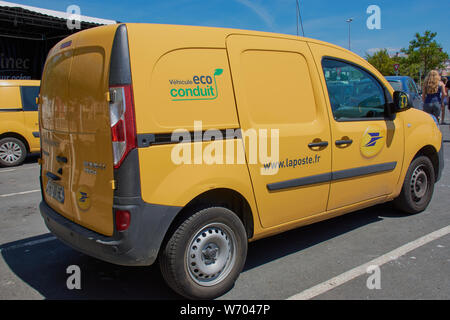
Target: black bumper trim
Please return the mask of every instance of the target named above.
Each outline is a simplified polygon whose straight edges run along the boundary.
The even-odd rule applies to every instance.
[[[153,264],[158,255],[159,249],[164,238],[165,234],[174,218],[181,209],[181,207],[175,207],[149,204],[145,203],[141,200],[139,204],[115,205],[114,208],[124,210],[129,210],[131,217],[130,227],[125,231],[119,232],[115,231],[111,237],[105,236],[83,227],[59,214],[43,201],[40,204],[40,211],[49,230],[59,239],[64,243],[76,250],[104,261],[119,265],[134,266],[144,266]]]

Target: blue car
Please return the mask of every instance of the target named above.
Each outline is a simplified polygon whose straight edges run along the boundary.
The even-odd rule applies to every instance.
[[[423,102],[421,94],[421,90],[418,89],[414,81],[411,77],[407,76],[385,76],[386,80],[390,83],[394,90],[398,91],[402,91],[408,93],[412,102],[413,106],[418,109],[423,110]]]

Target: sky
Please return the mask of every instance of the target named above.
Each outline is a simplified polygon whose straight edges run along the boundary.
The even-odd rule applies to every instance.
[[[364,57],[367,53],[371,54],[381,48],[386,48],[393,55],[402,48],[406,48],[417,32],[423,34],[426,29],[437,33],[436,41],[450,54],[450,0],[369,0],[299,0],[305,36],[325,41],[348,48],[349,34],[347,19],[352,17],[350,37],[352,51]],[[105,1],[81,0],[7,0],[12,2],[65,12],[69,5],[78,5],[83,15],[125,22],[154,23],[222,27],[255,30],[289,34],[297,34],[296,11],[296,0],[111,0]],[[380,29],[368,29],[367,22],[373,13],[367,13],[367,8],[372,5],[380,7]]]

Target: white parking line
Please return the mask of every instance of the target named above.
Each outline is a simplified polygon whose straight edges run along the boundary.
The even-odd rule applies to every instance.
[[[28,191],[20,192],[8,194],[0,195],[0,197],[9,197],[18,195],[22,195],[32,193],[38,192],[42,191],[39,189],[35,189],[37,190],[32,190]]]
[[[35,166],[37,165],[31,165],[29,166],[23,166],[18,168],[10,169],[4,169],[0,170],[0,173],[10,172],[15,171],[27,169],[34,169],[39,168],[39,165]]]
[[[391,261],[395,260],[401,256],[415,249],[450,233],[450,226],[445,227],[408,243],[366,263],[350,270],[311,288],[305,290],[288,298],[288,300],[308,300],[335,288],[357,277],[367,273],[367,268],[372,265],[380,266]]]

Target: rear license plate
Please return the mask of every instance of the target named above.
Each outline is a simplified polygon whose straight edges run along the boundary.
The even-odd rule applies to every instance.
[[[58,202],[63,203],[64,203],[65,196],[64,195],[64,187],[61,186],[55,183],[51,180],[49,180],[46,187],[46,194],[58,201]]]

